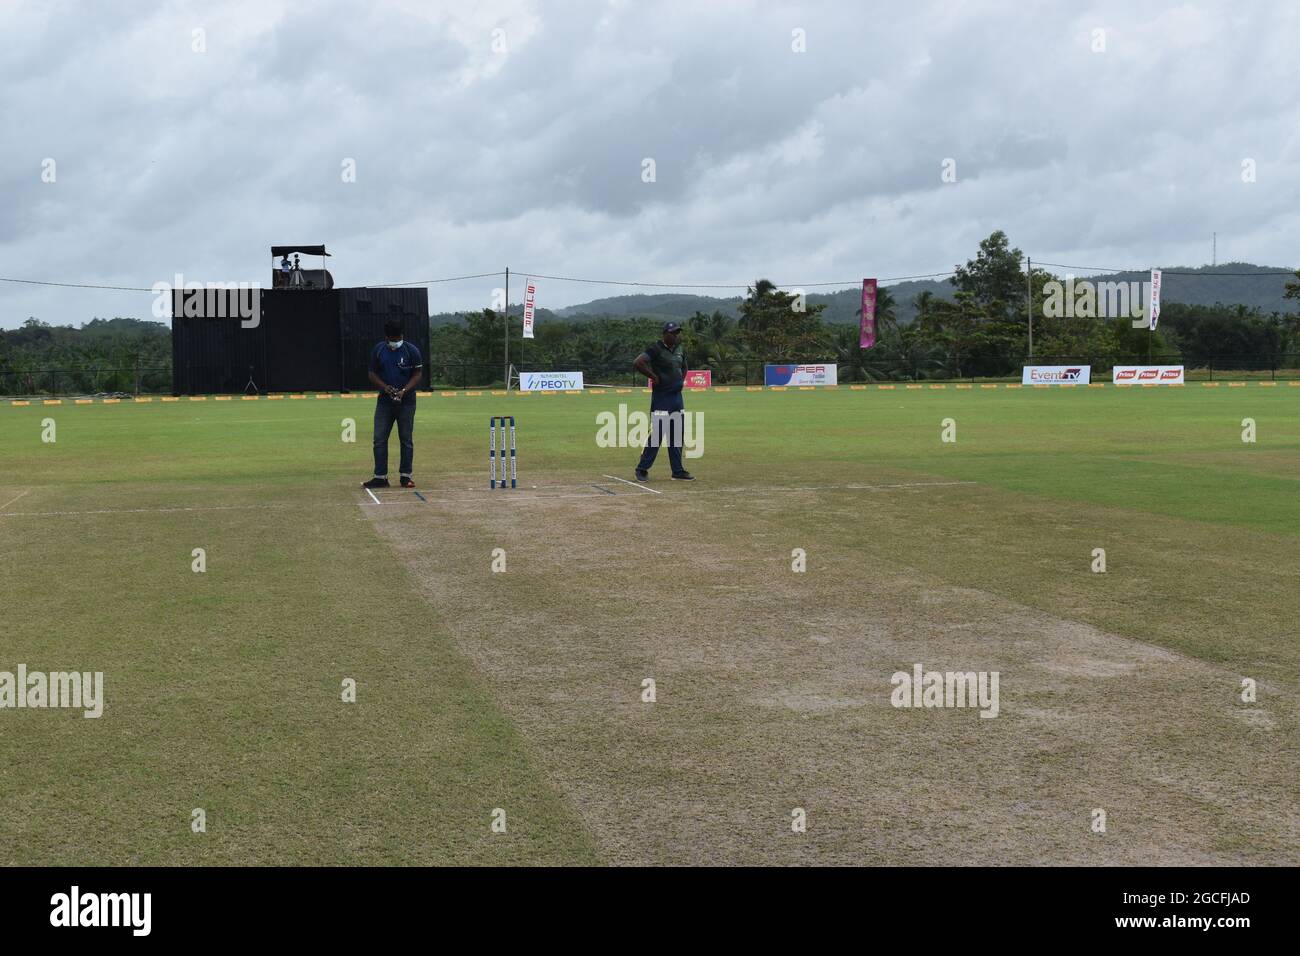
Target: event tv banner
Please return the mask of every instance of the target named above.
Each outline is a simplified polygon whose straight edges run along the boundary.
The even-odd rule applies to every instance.
[[[550,391],[579,390],[583,389],[583,372],[521,372],[519,376],[519,386],[521,391]]]
[[[1090,365],[1079,365],[1077,366],[1024,366],[1022,372],[1022,384],[1026,385],[1049,384],[1090,384]]]
[[[1180,365],[1114,365],[1113,370],[1113,382],[1118,385],[1131,384],[1154,384],[1181,385],[1185,383],[1184,366]]]
[[[804,386],[837,385],[837,364],[785,365],[769,365],[764,366],[765,386]]]

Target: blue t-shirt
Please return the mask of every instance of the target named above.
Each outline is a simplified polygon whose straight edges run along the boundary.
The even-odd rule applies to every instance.
[[[387,341],[381,341],[373,348],[370,363],[370,370],[374,372],[389,386],[400,389],[408,383],[416,370],[422,368],[422,358],[418,348],[406,341],[398,349],[390,349]],[[416,390],[412,389],[403,397],[403,404],[414,404],[416,400]],[[380,400],[389,400],[386,395],[380,394]]]

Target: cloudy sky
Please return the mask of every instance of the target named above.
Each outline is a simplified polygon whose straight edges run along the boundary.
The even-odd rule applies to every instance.
[[[0,277],[142,287],[172,279],[269,282],[272,243],[326,243],[337,285],[379,284],[499,271],[662,283],[741,284],[761,275],[786,286],[940,272],[972,256],[980,239],[999,227],[1036,260],[1109,267],[1205,264],[1217,230],[1219,259],[1293,266],[1300,243],[1299,5],[1294,3],[1012,2],[864,3],[682,2],[279,3],[0,2]],[[151,312],[150,295],[0,283],[0,327],[15,327],[31,315],[58,324]],[[431,286],[433,311],[488,307],[498,276]],[[538,304],[552,308],[636,289],[546,280]]]

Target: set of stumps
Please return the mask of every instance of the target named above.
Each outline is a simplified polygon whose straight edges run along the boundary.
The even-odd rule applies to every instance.
[[[514,416],[491,416],[489,426],[490,489],[506,488],[507,472],[506,448],[507,428],[508,424],[509,450],[509,488],[517,488],[516,430]],[[498,459],[500,463],[500,477],[499,486],[497,475]],[[498,429],[501,438],[498,444]]]

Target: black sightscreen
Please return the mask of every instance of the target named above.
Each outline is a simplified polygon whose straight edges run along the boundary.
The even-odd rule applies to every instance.
[[[172,341],[174,394],[211,394],[252,392],[249,382],[260,392],[362,390],[372,388],[367,377],[369,351],[384,337],[383,326],[390,317],[402,320],[405,337],[429,360],[427,289],[364,288],[327,290],[178,290],[173,297]],[[257,309],[251,310],[249,296],[257,296]]]
[[[338,325],[339,291],[287,290],[282,292],[270,291],[263,295],[262,322],[265,327],[268,360],[265,384],[259,383],[264,391],[337,390],[340,352]]]
[[[425,288],[352,288],[341,290],[341,321],[345,387],[355,390],[373,388],[367,377],[369,357],[375,345],[384,339],[384,324],[395,317],[402,322],[404,338],[417,348],[425,359],[426,375],[419,388],[428,388],[429,337],[427,292]]]
[[[251,379],[260,390],[267,371],[266,328],[256,317],[260,312],[261,290],[199,290],[176,290],[173,295],[172,345],[173,359],[173,393],[179,394],[238,393],[244,391]]]

